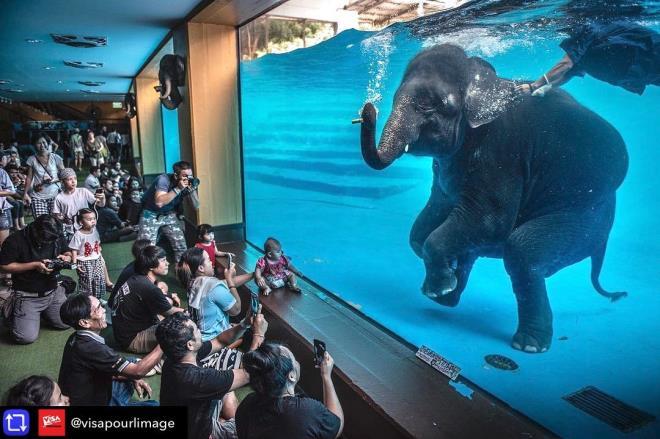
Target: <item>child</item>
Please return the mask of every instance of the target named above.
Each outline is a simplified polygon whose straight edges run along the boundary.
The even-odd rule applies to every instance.
[[[79,277],[79,291],[84,294],[94,296],[101,299],[107,287],[113,286],[107,283],[105,263],[101,253],[101,246],[99,233],[96,229],[96,214],[92,209],[84,208],[78,211],[76,218],[81,228],[75,232],[69,244],[69,248],[72,250],[73,258],[73,263],[77,263],[77,269]]]
[[[269,237],[264,244],[264,248],[265,256],[260,258],[257,262],[255,270],[255,276],[257,284],[264,295],[268,295],[272,289],[280,288],[286,286],[292,291],[300,293],[301,289],[297,285],[295,275],[302,276],[302,274],[290,261],[287,257],[283,255],[280,242],[276,238]]]
[[[214,239],[214,234],[212,230],[212,226],[208,224],[201,224],[197,230],[197,242],[195,245],[196,248],[200,248],[205,251],[208,255],[214,270],[215,276],[220,278],[224,278],[224,267],[218,267],[216,259],[220,257],[236,256],[232,253],[224,252],[217,249]],[[254,273],[248,273],[246,274],[234,276],[234,283],[236,286],[240,286],[252,279]]]

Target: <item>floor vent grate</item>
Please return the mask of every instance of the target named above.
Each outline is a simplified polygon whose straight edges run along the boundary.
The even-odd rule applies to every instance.
[[[593,416],[615,428],[623,432],[630,432],[639,428],[650,422],[655,420],[654,416],[629,405],[607,394],[592,386],[588,386],[574,393],[562,397],[562,398],[581,410]]]

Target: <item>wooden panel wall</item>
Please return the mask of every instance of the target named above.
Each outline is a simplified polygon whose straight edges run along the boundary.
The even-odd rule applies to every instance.
[[[137,114],[140,143],[140,149],[143,162],[143,171],[144,175],[155,174],[159,174],[165,171],[162,122],[161,116],[160,101],[154,87],[159,84],[157,79],[139,76],[135,79],[135,83],[137,106]]]
[[[217,226],[240,223],[243,221],[242,212],[239,131],[237,35],[234,27],[200,23],[188,23],[188,86],[190,111],[193,165],[195,173],[202,181],[199,192],[201,204],[198,217],[199,223],[207,223]]]

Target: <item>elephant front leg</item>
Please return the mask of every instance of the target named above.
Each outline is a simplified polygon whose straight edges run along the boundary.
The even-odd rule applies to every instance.
[[[466,261],[466,255],[474,255],[474,246],[470,238],[471,231],[468,225],[459,222],[450,216],[447,220],[430,234],[424,243],[422,250],[422,255],[426,270],[426,275],[422,290],[425,295],[443,304],[442,297],[455,293],[459,284],[459,279],[463,265]],[[475,257],[470,256],[467,272],[465,274],[466,279]],[[461,282],[461,289],[465,287],[465,282]],[[451,306],[456,304],[457,300],[453,303],[446,303]]]

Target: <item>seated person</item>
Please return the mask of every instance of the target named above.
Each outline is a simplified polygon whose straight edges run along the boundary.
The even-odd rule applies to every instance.
[[[162,372],[160,400],[161,405],[188,406],[188,439],[228,438],[235,437],[235,429],[233,420],[221,421],[220,416],[221,409],[220,402],[226,393],[249,383],[249,376],[243,369],[236,369],[219,371],[212,368],[203,368],[199,366],[199,361],[242,337],[246,329],[252,325],[253,335],[250,350],[256,349],[263,341],[268,325],[260,311],[254,317],[250,310],[242,322],[208,341],[202,342],[200,332],[195,323],[183,313],[177,313],[166,318],[159,326],[156,332],[158,342],[162,347],[166,357]]]
[[[84,187],[93,193],[95,193],[96,189],[100,188],[101,186],[99,178],[100,178],[101,174],[100,168],[97,166],[92,166],[90,169],[89,174],[86,178],[84,183]]]
[[[143,192],[139,189],[130,191],[128,198],[124,198],[119,210],[119,217],[131,225],[137,225],[141,216],[143,208],[143,201],[142,203]]]
[[[128,172],[122,169],[121,164],[118,160],[112,164],[108,171],[108,176],[113,177],[119,176],[121,177],[127,174]]]
[[[270,294],[271,290],[287,286],[292,291],[299,293],[302,291],[297,285],[296,274],[302,277],[302,273],[293,265],[288,257],[283,254],[280,242],[272,237],[268,237],[264,245],[264,250],[265,256],[258,259],[254,274],[257,284],[264,295]]]
[[[125,242],[137,239],[137,232],[125,222],[121,220],[118,214],[119,208],[116,197],[112,196],[108,199],[107,206],[98,208],[98,215],[97,228],[101,238],[101,243],[114,242]]]
[[[214,239],[214,233],[211,226],[208,224],[200,224],[197,229],[197,242],[194,247],[204,250],[208,255],[215,275],[224,280],[224,269],[221,265],[217,264],[217,259],[230,256],[235,257],[234,253],[220,251],[216,246],[216,243]],[[241,275],[235,276],[234,281],[235,285],[240,286],[248,282],[254,277],[254,272]]]
[[[142,379],[161,360],[162,350],[157,346],[138,363],[134,363],[123,357],[106,345],[105,341],[99,332],[108,326],[105,318],[106,312],[100,301],[92,295],[74,294],[66,299],[60,310],[62,320],[76,330],[68,339],[64,347],[58,381],[64,393],[68,394],[71,404],[75,406],[80,405],[103,406],[114,405],[122,406],[131,405],[158,405],[157,401],[130,402],[134,389],[142,397],[151,396],[151,387]]]
[[[14,292],[10,300],[14,301],[11,307],[9,323],[10,333],[15,342],[22,344],[28,344],[37,340],[42,316],[55,329],[65,329],[69,327],[60,319],[59,308],[66,299],[64,288],[58,284],[57,271],[50,267],[53,260],[58,259],[70,262],[72,257],[71,253],[68,249],[68,243],[63,235],[61,222],[53,215],[41,215],[24,229],[9,236],[5,241],[0,252],[0,270],[11,273]]]
[[[136,274],[131,277],[120,287],[115,296],[111,314],[113,332],[116,340],[123,349],[136,353],[145,353],[151,351],[157,344],[155,333],[160,319],[172,314],[183,310],[169,302],[161,290],[156,284],[159,276],[167,275],[169,266],[164,250],[155,246],[148,246],[138,254],[135,263]]]
[[[33,375],[24,379],[9,389],[6,404],[8,406],[17,406],[21,407],[32,406],[39,406],[43,407],[50,406],[70,406],[70,399],[62,393],[59,385],[47,376]]]
[[[330,354],[326,352],[320,368],[323,391],[323,404],[312,398],[296,395],[295,388],[300,378],[300,365],[288,348],[280,344],[264,343],[257,349],[244,355],[243,364],[250,377],[250,385],[255,391],[244,399],[239,406],[235,417],[238,439],[269,439],[338,438],[343,430],[344,420],[343,410],[336,394],[331,375],[334,362]]]

